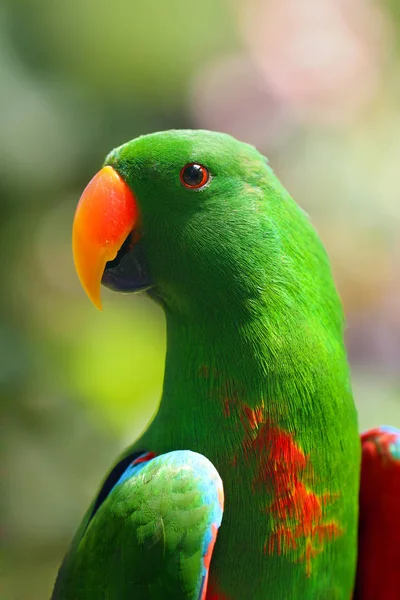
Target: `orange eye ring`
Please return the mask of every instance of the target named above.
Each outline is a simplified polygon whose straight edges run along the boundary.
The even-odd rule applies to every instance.
[[[199,189],[205,186],[209,179],[210,174],[207,168],[197,163],[189,163],[182,168],[180,172],[180,180],[183,186],[189,189]]]

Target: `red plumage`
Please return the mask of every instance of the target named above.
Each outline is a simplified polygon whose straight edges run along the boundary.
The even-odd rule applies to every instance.
[[[360,495],[359,546],[358,565],[354,600],[400,600],[400,431],[390,427],[381,427],[366,432],[361,436],[362,448],[362,461]]]

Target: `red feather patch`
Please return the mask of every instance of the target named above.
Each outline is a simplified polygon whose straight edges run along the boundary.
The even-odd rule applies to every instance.
[[[343,533],[337,521],[324,518],[323,508],[336,500],[340,495],[327,493],[319,496],[307,485],[306,480],[312,477],[312,466],[309,459],[295,440],[293,434],[280,428],[267,416],[264,403],[254,408],[235,400],[224,399],[224,412],[227,418],[236,410],[244,429],[243,448],[245,458],[257,456],[257,469],[253,481],[255,491],[262,485],[274,498],[271,504],[265,507],[266,512],[273,514],[274,526],[272,534],[265,541],[264,551],[269,554],[285,555],[290,561],[304,563],[306,576],[310,576],[312,571],[312,559],[323,551],[325,542],[333,540]]]

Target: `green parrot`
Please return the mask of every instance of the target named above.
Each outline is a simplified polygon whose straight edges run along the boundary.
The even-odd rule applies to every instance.
[[[357,564],[358,522],[361,447],[343,337],[344,318],[325,250],[309,220],[278,181],[266,160],[256,149],[225,134],[209,131],[173,130],[139,137],[112,151],[85,190],[78,205],[73,228],[73,252],[78,275],[90,299],[101,309],[100,284],[120,292],[144,292],[161,305],[166,315],[167,347],[163,392],[159,411],[147,430],[115,463],[88,511],[61,566],[52,596],[53,600],[245,600],[350,599],[354,589]]]

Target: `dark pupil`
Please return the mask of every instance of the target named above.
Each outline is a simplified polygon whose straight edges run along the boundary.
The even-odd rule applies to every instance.
[[[198,185],[202,182],[203,178],[203,169],[200,165],[194,164],[186,167],[183,173],[183,179],[186,184],[190,186],[194,186]]]

